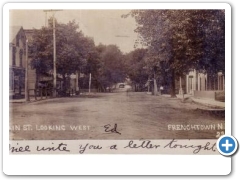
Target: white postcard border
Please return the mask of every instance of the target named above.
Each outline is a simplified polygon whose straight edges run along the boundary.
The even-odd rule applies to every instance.
[[[164,175],[168,174],[175,175],[182,175],[186,174],[197,175],[203,174],[208,175],[225,175],[231,172],[231,158],[227,158],[220,155],[203,155],[199,156],[187,155],[25,155],[17,156],[9,155],[8,146],[9,148],[9,133],[8,129],[9,125],[9,109],[8,82],[9,84],[8,47],[9,18],[8,9],[46,9],[46,6],[42,3],[26,4],[27,3],[15,4],[4,4],[3,11],[3,76],[4,74],[3,83],[3,156],[3,173],[11,175],[26,175],[24,174],[35,175],[41,174],[52,175],[57,174],[64,175],[116,175]],[[225,125],[225,131],[227,135],[231,135],[231,8],[229,4],[223,3],[207,3],[207,5],[203,3],[185,4],[165,4],[165,3],[160,6],[162,8],[187,9],[198,8],[216,9],[223,8],[226,12],[226,56],[225,60],[226,72],[226,101],[225,116],[226,120]],[[110,3],[99,4],[95,3],[75,4],[74,3],[64,4],[48,3],[47,8],[76,9],[76,7],[88,9],[132,9],[143,8],[145,9],[158,7],[159,3],[149,3],[139,4],[127,3],[127,5],[123,3]]]

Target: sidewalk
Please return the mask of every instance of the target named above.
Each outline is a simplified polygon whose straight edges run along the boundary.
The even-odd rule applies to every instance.
[[[171,98],[171,95],[169,94],[164,94],[160,95],[159,93],[159,96],[168,97],[166,98]],[[193,95],[185,94],[184,95],[184,99],[191,98],[192,96]],[[182,99],[183,97],[183,95],[176,94],[177,97],[175,98]]]
[[[9,103],[25,103],[26,102],[25,99],[9,99]]]
[[[64,98],[60,96],[54,97],[56,98],[50,97],[48,95],[47,99],[46,96],[43,96],[41,100],[41,97],[37,97],[37,98],[36,100],[34,96],[30,96],[29,99],[31,100],[27,101],[26,102],[25,98],[17,99],[11,99],[10,98],[9,103],[27,103],[38,102],[43,100],[47,100],[59,98]],[[70,96],[65,96],[68,97],[79,97],[77,96],[85,97],[85,96],[87,97],[92,96],[96,94],[96,92],[89,92],[91,93],[85,92],[87,93],[83,92],[85,93],[81,93],[78,95],[74,94]]]
[[[211,108],[216,109],[214,108],[221,109],[225,109],[225,102],[216,101],[211,99],[197,98],[193,97],[193,95],[185,94],[184,93],[184,100],[188,99],[188,98],[192,100],[195,103],[203,105],[209,108]],[[170,98],[170,95],[168,94],[164,94],[162,95],[158,95],[161,96]],[[176,95],[178,99],[182,99],[183,97],[183,96],[178,94]]]
[[[46,99],[45,97],[41,99],[41,98],[38,97],[36,101],[35,97],[30,97],[30,101],[26,101],[25,98],[21,99],[9,99],[9,103],[26,103],[39,101],[44,100],[51,99],[49,98]]]

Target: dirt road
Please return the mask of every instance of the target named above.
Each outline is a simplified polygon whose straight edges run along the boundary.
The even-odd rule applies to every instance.
[[[15,103],[10,104],[10,139],[20,140],[24,139],[31,140],[48,140],[102,139],[192,139],[216,138],[217,133],[223,133],[225,124],[224,117],[215,116],[203,113],[196,110],[200,106],[189,102],[182,103],[179,99],[148,95],[146,93],[124,92],[116,93],[100,93],[89,95],[83,95],[78,97],[60,98],[45,100],[37,102],[19,104]]]

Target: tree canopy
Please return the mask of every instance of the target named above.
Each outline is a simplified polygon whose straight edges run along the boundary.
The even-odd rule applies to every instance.
[[[128,77],[129,77],[132,83],[132,85],[135,85],[135,91],[140,91],[144,88],[149,76],[149,72],[147,68],[147,63],[145,58],[146,58],[147,53],[147,49],[134,49],[136,50],[132,51],[125,55],[125,65]]]
[[[57,61],[56,63],[57,73],[62,75],[64,82],[66,77],[72,74],[86,66],[88,57],[90,53],[94,51],[95,46],[93,41],[90,37],[85,37],[83,33],[79,30],[79,26],[73,21],[68,22],[70,23],[65,24],[56,22],[56,57]],[[32,67],[36,69],[37,75],[47,73],[51,73],[53,68],[53,27],[51,22],[49,27],[43,27],[39,30],[35,30],[35,32],[33,36],[33,40],[30,44],[30,54],[32,58]]]
[[[111,45],[105,46],[100,44],[97,48],[99,55],[100,59],[99,60],[101,65],[98,71],[98,77],[97,79],[98,81],[105,90],[106,87],[110,87],[119,82],[124,82],[126,77],[126,72],[124,64],[124,57],[122,53],[119,48],[115,45]]]
[[[161,64],[167,64],[167,69],[165,69],[171,77],[171,86],[172,88],[171,95],[175,97],[175,78],[187,73],[192,68],[203,70],[207,70],[209,72],[216,72],[224,69],[225,55],[225,14],[223,10],[132,10],[131,13],[125,16],[126,17],[130,15],[134,17],[137,23],[137,27],[135,30],[140,36],[138,43],[142,44],[148,48],[149,62],[150,66],[155,67],[151,69],[157,69],[161,70]]]
[[[84,34],[79,30],[79,26],[73,21],[71,21],[66,24],[56,22],[56,62],[57,74],[60,74],[63,79],[64,84],[64,88],[67,88],[65,82],[67,77],[74,73],[79,72],[83,73],[88,76],[91,72],[92,77],[100,88],[105,91],[107,87],[110,87],[119,82],[125,81],[126,76],[126,72],[124,66],[124,58],[123,54],[120,50],[116,45],[101,45],[95,46],[93,39],[89,37],[84,36]],[[39,30],[35,30],[32,40],[29,44],[30,44],[29,52],[32,58],[32,67],[36,69],[37,75],[42,74],[52,74],[53,66],[53,32],[52,19],[50,19],[50,23],[48,27],[43,27]]]

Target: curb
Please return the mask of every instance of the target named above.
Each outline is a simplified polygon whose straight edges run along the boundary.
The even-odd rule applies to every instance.
[[[203,106],[215,109],[218,109],[225,110],[225,107],[219,106],[217,105],[213,105],[208,103],[204,103],[196,101],[195,98],[191,98],[192,101],[196,104],[203,105]]]

